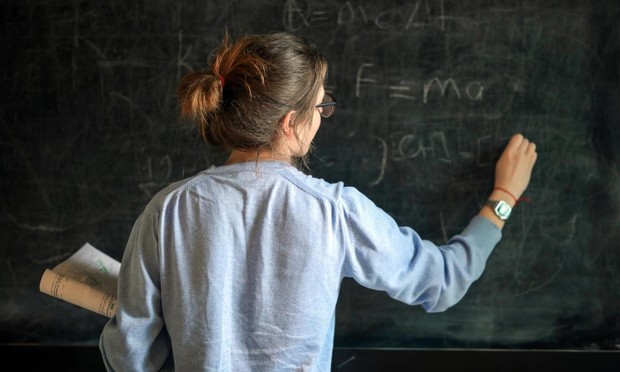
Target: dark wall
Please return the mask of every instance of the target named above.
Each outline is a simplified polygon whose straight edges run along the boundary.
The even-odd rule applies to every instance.
[[[38,282],[44,269],[53,267],[87,242],[120,260],[132,223],[153,194],[163,186],[222,160],[222,155],[202,145],[194,130],[177,122],[176,83],[185,72],[203,68],[211,51],[218,45],[226,27],[233,34],[282,30],[296,32],[315,42],[331,61],[326,86],[339,100],[336,116],[322,123],[311,164],[314,175],[358,187],[402,224],[412,226],[425,238],[441,243],[462,229],[481,206],[492,187],[495,161],[511,135],[520,131],[538,144],[539,160],[526,196],[531,200],[520,204],[504,230],[504,238],[489,260],[486,272],[459,304],[442,314],[425,314],[421,308],[406,306],[345,279],[337,312],[336,346],[467,348],[615,349],[620,342],[620,125],[620,4],[616,1],[521,0],[467,1],[444,0],[388,1],[215,1],[55,1],[13,0],[0,4],[3,51],[1,59],[0,157],[0,342],[95,343],[106,319],[38,292]]]

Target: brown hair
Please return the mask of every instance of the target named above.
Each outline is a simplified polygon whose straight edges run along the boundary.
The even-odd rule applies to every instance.
[[[213,57],[210,68],[206,71],[189,73],[181,79],[178,90],[182,117],[195,121],[204,140],[209,144],[224,148],[247,151],[274,150],[280,137],[280,128],[278,124],[287,112],[294,110],[298,113],[293,122],[296,130],[298,124],[308,122],[313,113],[316,97],[325,77],[327,66],[326,60],[315,47],[302,38],[287,32],[244,36],[232,44],[227,36]]]

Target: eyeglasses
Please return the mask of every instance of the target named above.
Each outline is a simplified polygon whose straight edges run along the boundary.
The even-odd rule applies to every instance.
[[[323,99],[321,103],[315,106],[319,111],[320,115],[324,118],[328,118],[334,114],[336,106],[336,101],[332,95],[328,93],[325,93]]]

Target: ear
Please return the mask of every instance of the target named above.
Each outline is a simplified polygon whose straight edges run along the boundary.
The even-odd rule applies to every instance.
[[[287,138],[295,135],[294,129],[293,126],[294,118],[295,120],[296,111],[290,111],[285,114],[285,115],[280,121],[279,123],[283,132]]]

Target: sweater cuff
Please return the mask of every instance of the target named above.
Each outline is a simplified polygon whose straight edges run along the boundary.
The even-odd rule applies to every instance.
[[[490,255],[494,247],[498,244],[502,237],[502,232],[497,226],[486,218],[481,216],[475,216],[470,222],[463,232],[465,235],[472,236],[478,242],[478,246],[485,250],[486,253]]]

